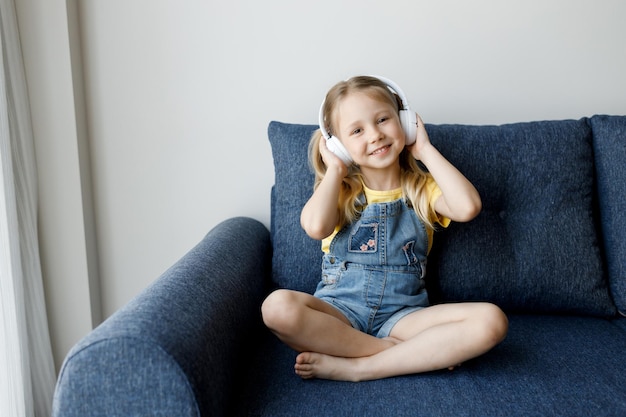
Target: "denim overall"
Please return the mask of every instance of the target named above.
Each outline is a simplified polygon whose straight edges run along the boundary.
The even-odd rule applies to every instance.
[[[322,263],[322,279],[318,285],[315,296],[329,303],[342,312],[355,328],[378,337],[387,337],[396,323],[408,314],[428,306],[428,298],[424,283],[428,238],[425,227],[413,209],[407,206],[402,198],[391,202],[369,204],[355,223],[346,226],[335,236],[330,245],[329,253],[324,255]]]

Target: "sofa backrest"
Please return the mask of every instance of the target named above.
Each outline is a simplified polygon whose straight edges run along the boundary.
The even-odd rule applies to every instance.
[[[610,293],[603,248],[607,234],[599,232],[598,224],[612,225],[612,219],[605,220],[599,216],[595,190],[592,129],[588,119],[509,124],[500,126],[426,125],[432,143],[475,184],[483,200],[483,212],[470,223],[454,223],[447,229],[438,232],[429,259],[427,282],[432,302],[481,300],[494,302],[509,312],[538,313],[565,313],[604,316],[615,315],[616,309]],[[313,178],[307,159],[308,142],[317,126],[271,122],[268,131],[275,163],[275,184],[272,190],[271,230],[273,246],[273,279],[277,287],[313,292],[320,277],[321,245],[305,235],[300,226],[299,213],[312,192]],[[614,252],[611,266],[626,258]],[[614,240],[625,236],[623,230],[608,236]],[[605,199],[603,205],[614,204]]]
[[[597,183],[597,191],[601,225],[601,231],[610,286],[615,303],[620,313],[626,317],[626,116],[611,116],[599,115],[591,118],[590,123],[593,133],[593,145]]]

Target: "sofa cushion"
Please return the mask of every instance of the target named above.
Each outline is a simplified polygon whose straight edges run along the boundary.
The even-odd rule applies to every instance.
[[[593,146],[596,165],[597,188],[605,256],[610,286],[615,303],[622,314],[626,316],[626,168],[626,116],[595,116],[590,119],[593,132]]]
[[[301,380],[293,371],[296,353],[272,336],[261,338],[255,346],[256,355],[248,358],[249,375],[241,381],[232,416],[392,416],[396,417],[435,416],[509,416],[564,417],[575,416],[614,417],[626,415],[626,373],[621,371],[624,362],[623,347],[626,343],[626,331],[612,324],[617,321],[626,322],[624,318],[613,321],[589,317],[515,315],[510,317],[510,330],[506,339],[487,354],[467,362],[452,372],[442,371],[357,383],[350,383],[320,380]]]
[[[314,175],[308,162],[308,143],[317,126],[309,125],[286,124],[278,122],[271,122],[268,129],[268,134],[272,149],[275,171],[275,183],[272,189],[271,208],[271,233],[273,250],[272,275],[275,284],[282,288],[286,288],[313,293],[320,278],[321,264],[321,255],[320,242],[309,238],[300,226],[300,212],[313,191]]]
[[[604,316],[616,313],[604,274],[592,213],[593,169],[591,154],[591,130],[585,120],[575,121],[541,122],[494,126],[427,125],[431,140],[477,187],[483,199],[483,212],[469,224],[453,224],[445,231],[437,234],[429,262],[429,290],[434,301],[488,300],[509,311],[576,313]],[[299,212],[312,192],[313,176],[307,161],[308,143],[316,125],[295,125],[273,122],[268,126],[275,167],[275,184],[272,190],[273,279],[278,286],[309,292],[314,290],[320,275],[320,244],[306,236],[299,224]]]
[[[428,126],[428,132],[434,145],[475,184],[483,200],[483,211],[470,223],[455,223],[439,235],[429,260],[431,298],[441,301],[486,300],[496,303],[508,311],[540,313],[569,313],[608,316],[616,313],[608,288],[594,220],[594,179],[591,129],[586,119],[521,123],[498,126]]]

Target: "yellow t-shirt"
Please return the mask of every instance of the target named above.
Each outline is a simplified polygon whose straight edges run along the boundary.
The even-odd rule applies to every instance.
[[[394,201],[402,198],[402,189],[400,188],[384,191],[379,191],[370,189],[363,185],[364,192],[367,203],[384,203]],[[426,186],[426,191],[429,196],[429,203],[430,207],[433,207],[438,198],[441,196],[442,192],[441,190],[434,180],[430,179]],[[322,240],[322,251],[328,253],[331,242],[337,233],[341,230],[341,226],[337,226],[331,235]],[[449,218],[437,214],[437,218],[431,219],[432,223],[437,223],[443,227],[448,227],[451,221]],[[428,252],[431,249],[433,240],[433,230],[426,228],[428,239]]]

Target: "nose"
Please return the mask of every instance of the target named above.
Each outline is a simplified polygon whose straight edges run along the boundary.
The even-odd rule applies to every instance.
[[[371,133],[370,140],[372,143],[380,140],[384,138],[384,134],[383,133],[377,124],[374,124],[371,129]]]

